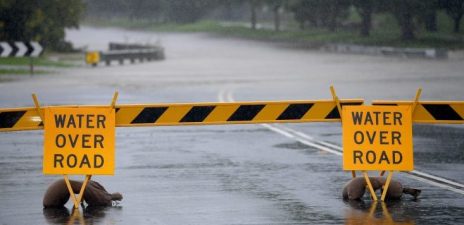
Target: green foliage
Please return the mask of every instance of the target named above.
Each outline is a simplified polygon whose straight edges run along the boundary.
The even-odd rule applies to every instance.
[[[326,27],[331,31],[335,31],[337,27],[343,20],[347,18],[349,10],[350,2],[349,0],[300,0],[293,4],[291,8],[295,15],[295,19],[300,23],[300,27],[303,28],[306,23],[310,23],[314,27]]]
[[[460,25],[464,12],[464,0],[441,0],[440,3],[439,3],[441,7],[445,9],[446,13],[452,18],[454,22],[454,26],[453,31],[457,34],[460,30]]]
[[[398,26],[395,22],[394,17],[387,13],[382,13],[373,17],[378,23],[378,27],[372,30],[370,37],[361,37],[356,31],[350,30],[340,30],[336,32],[332,32],[324,28],[317,28],[311,27],[304,30],[288,30],[284,32],[277,32],[273,30],[265,29],[261,29],[253,30],[249,28],[241,26],[223,26],[219,23],[214,21],[200,21],[193,23],[184,24],[170,23],[157,24],[138,21],[117,20],[110,23],[99,23],[104,26],[112,25],[119,26],[123,23],[125,27],[132,28],[142,28],[145,30],[150,30],[160,32],[207,32],[232,37],[244,38],[257,40],[280,41],[295,43],[307,43],[308,46],[320,46],[326,43],[341,43],[380,46],[407,47],[430,48],[464,49],[464,43],[460,37],[445,32],[431,33],[420,33],[415,40],[406,41],[399,38],[400,31]]]
[[[188,0],[84,0],[87,4],[87,23],[96,25],[95,21],[99,21],[101,25],[109,25],[143,29],[150,28],[165,31],[213,31],[229,35],[242,34],[247,37],[262,37],[268,34],[271,39],[287,37],[296,37],[311,41],[326,38],[325,42],[338,41],[346,43],[354,43],[380,45],[392,45],[396,46],[406,43],[405,45],[431,46],[447,46],[461,48],[462,36],[446,32],[453,29],[453,20],[445,16],[445,8],[440,8],[438,2],[464,1],[464,0],[197,0],[193,1]],[[283,31],[275,33],[266,29],[266,23],[270,23],[272,18],[269,13],[273,13],[274,30],[279,30],[280,22],[278,8],[292,11],[295,19],[282,24]],[[218,23],[210,21],[204,23],[203,18],[212,18],[224,20],[232,24],[236,22],[241,25],[235,27],[221,27]],[[248,32],[247,23],[254,24],[260,25],[256,30]],[[296,31],[298,24],[302,31]],[[282,19],[286,19],[285,15],[290,14],[283,14]],[[100,22],[106,19],[104,23]]]
[[[412,40],[416,38],[415,31],[415,20],[417,20],[420,14],[423,9],[425,4],[431,0],[390,0],[390,12],[394,15],[397,20],[401,30],[401,38],[404,40]]]
[[[64,42],[65,28],[77,28],[80,16],[84,9],[80,0],[69,0],[65,1],[57,0],[36,0],[32,1],[26,0],[2,0],[0,4],[0,29],[0,39],[12,41],[38,41],[46,47],[51,47],[52,49],[65,50],[71,46]]]
[[[71,67],[74,65],[63,61],[56,61],[50,60],[44,57],[43,57],[32,59],[35,66],[56,67]],[[19,66],[26,66],[30,64],[30,58],[24,57],[18,57],[20,58],[12,57],[6,57],[4,58],[0,58],[0,65]]]
[[[30,70],[28,69],[2,69],[4,68],[0,69],[0,76],[3,75],[30,75]],[[34,74],[42,74],[46,73],[46,71],[40,70],[36,70],[35,69]]]
[[[214,0],[194,0],[196,1],[188,0],[100,0],[96,1],[92,0],[85,0],[88,9],[87,14],[93,17],[109,17],[120,16],[128,18],[132,20],[145,20],[149,19],[159,22],[171,22],[182,23],[195,22],[219,5],[219,1],[224,4],[228,1]]]
[[[361,27],[360,32],[361,36],[369,36],[372,25],[372,17],[374,13],[376,13],[384,11],[387,9],[387,5],[388,3],[384,0],[351,0],[352,5],[356,8],[361,18]]]

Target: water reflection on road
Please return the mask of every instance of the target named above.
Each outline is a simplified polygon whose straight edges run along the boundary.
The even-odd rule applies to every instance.
[[[122,207],[118,206],[108,207],[97,207],[91,206],[93,207],[86,207],[82,209],[81,208],[77,209],[72,208],[70,211],[67,207],[47,208],[43,208],[43,214],[45,219],[47,223],[52,225],[55,224],[97,224],[102,223],[106,224],[110,221],[105,221],[106,212],[112,210],[110,211],[117,210],[122,210]]]
[[[345,201],[351,207],[347,207],[345,215],[345,224],[349,225],[356,224],[377,224],[406,225],[410,225],[415,224],[415,220],[411,218],[405,217],[399,217],[402,219],[395,219],[394,215],[403,214],[403,209],[401,201],[381,202],[366,202],[362,201]],[[391,213],[394,212],[394,214]]]
[[[349,206],[345,208],[345,220],[344,224],[349,225],[374,224],[405,225],[411,225],[416,223],[413,217],[408,216],[406,212],[408,207],[400,201],[378,202],[358,200],[354,200],[352,201],[345,201],[345,205]],[[106,211],[122,210],[122,207],[117,206],[115,207],[85,207],[87,208],[77,210],[64,207],[54,208],[47,208],[43,209],[43,214],[45,219],[48,224],[85,224],[106,223],[111,222],[105,220]]]

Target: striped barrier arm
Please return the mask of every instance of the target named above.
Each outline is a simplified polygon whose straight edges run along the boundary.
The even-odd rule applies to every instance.
[[[417,104],[412,117],[414,123],[424,123],[447,124],[464,124],[464,101],[419,101]],[[393,106],[398,105],[409,105],[411,106],[415,103],[412,101],[390,101],[376,100],[372,102],[372,105],[389,105]]]
[[[202,125],[227,124],[281,123],[296,122],[340,122],[340,115],[335,102],[332,100],[317,100],[315,101],[284,101],[262,102],[244,102],[222,103],[187,103],[165,104],[141,105],[116,105],[116,127],[122,127],[155,126],[180,125]],[[0,109],[0,131],[36,130],[43,129],[43,123],[38,113],[36,108],[30,107],[31,108]],[[342,105],[362,105],[364,100],[358,99],[346,99],[340,101]],[[83,107],[81,106],[66,106],[69,107]]]

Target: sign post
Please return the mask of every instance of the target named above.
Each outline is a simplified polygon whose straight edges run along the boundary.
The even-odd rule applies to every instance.
[[[115,104],[117,97],[117,91],[113,98],[111,105],[106,107],[48,107],[43,109],[44,133],[44,146],[43,173],[47,175],[58,174],[63,175],[70,194],[74,202],[74,208],[78,208],[83,196],[86,187],[92,175],[114,175],[115,143]],[[74,194],[69,181],[68,175],[85,175],[84,181],[77,198]],[[33,96],[36,107],[39,107],[37,99],[34,94]]]
[[[413,153],[412,130],[412,107],[404,106],[347,106],[343,108],[342,120],[343,128],[343,170],[362,170],[365,178],[374,200],[377,200],[366,171],[373,170],[384,171],[386,170],[390,171],[387,178],[381,198],[383,202],[392,176],[393,171],[409,171],[413,170]]]

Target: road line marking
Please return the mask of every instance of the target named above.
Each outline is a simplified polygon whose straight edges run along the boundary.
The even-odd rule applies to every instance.
[[[297,141],[308,146],[340,156],[342,156],[342,147],[325,141],[319,140],[311,136],[301,132],[279,124],[274,125],[268,124],[259,124],[264,127],[270,130]],[[434,186],[446,189],[464,195],[464,190],[460,188],[464,188],[464,184],[459,183],[440,177],[416,170],[408,172],[404,172],[405,174],[414,179],[428,184]],[[218,98],[220,102],[234,102],[232,91],[225,89],[219,91]]]

